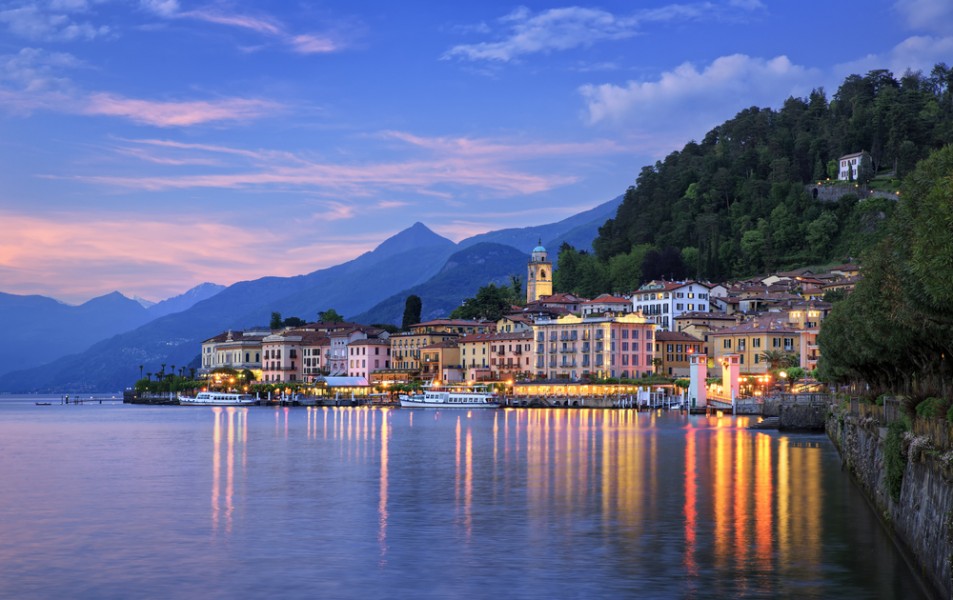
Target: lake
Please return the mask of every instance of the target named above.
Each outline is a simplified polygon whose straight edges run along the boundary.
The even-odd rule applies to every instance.
[[[924,598],[916,578],[841,465],[836,450],[824,435],[790,435],[748,429],[750,418],[691,416],[676,412],[582,409],[457,410],[357,408],[222,408],[101,404],[36,406],[33,398],[2,398],[0,409],[0,598],[721,598]]]

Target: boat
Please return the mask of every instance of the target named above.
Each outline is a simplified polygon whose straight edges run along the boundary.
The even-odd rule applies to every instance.
[[[51,402],[35,402],[35,405],[40,406],[47,406],[51,405]]]
[[[179,405],[210,406],[244,406],[255,405],[259,402],[256,397],[246,394],[218,392],[207,392],[201,392],[193,397],[178,395]]]
[[[421,393],[399,395],[401,407],[434,408],[500,408],[499,398],[485,386],[470,387],[466,386],[440,386],[431,384],[425,387]]]

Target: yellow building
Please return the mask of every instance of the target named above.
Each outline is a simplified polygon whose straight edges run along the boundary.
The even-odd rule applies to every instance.
[[[528,267],[527,284],[526,288],[527,292],[526,298],[528,303],[534,302],[542,297],[552,295],[552,263],[548,261],[546,249],[542,246],[541,242],[532,252]]]
[[[709,347],[714,361],[717,365],[725,355],[734,354],[739,356],[740,372],[745,373],[764,374],[772,367],[765,358],[765,353],[776,353],[782,355],[796,355],[800,362],[801,332],[782,319],[776,317],[755,319],[735,326],[709,332]]]
[[[457,340],[460,353],[461,366],[464,372],[465,379],[472,381],[484,381],[493,379],[490,367],[490,360],[491,356],[490,347],[495,334],[469,334]]]
[[[420,378],[426,381],[435,380],[447,382],[463,381],[464,377],[460,362],[460,351],[456,341],[446,341],[432,344],[421,349],[421,361]]]

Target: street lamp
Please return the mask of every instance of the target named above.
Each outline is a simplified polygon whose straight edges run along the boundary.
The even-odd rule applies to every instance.
[[[780,371],[779,374],[782,393],[785,391],[787,380],[788,375],[786,371]]]

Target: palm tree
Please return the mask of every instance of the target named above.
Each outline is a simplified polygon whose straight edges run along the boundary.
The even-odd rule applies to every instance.
[[[788,355],[784,352],[780,350],[767,350],[760,354],[761,359],[769,364],[769,370],[775,370],[781,365],[786,362],[786,358]]]
[[[139,366],[140,374],[140,379],[142,379],[143,373],[143,371],[144,365],[140,364]]]

